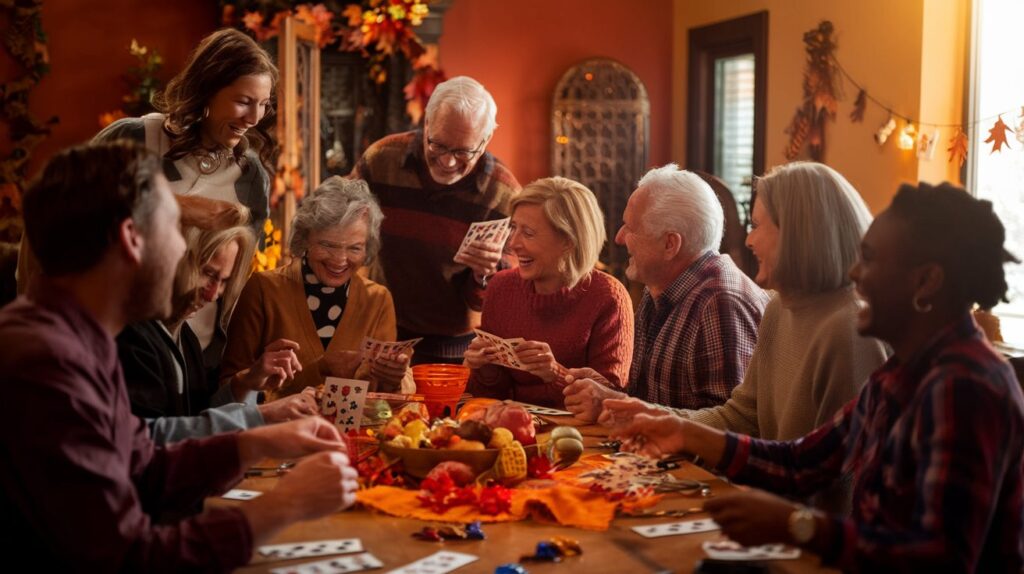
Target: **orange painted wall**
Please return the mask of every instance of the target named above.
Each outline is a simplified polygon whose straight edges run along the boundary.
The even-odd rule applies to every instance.
[[[480,80],[496,98],[499,127],[489,149],[511,168],[522,183],[550,175],[551,109],[553,91],[562,74],[570,67],[587,58],[606,57],[619,61],[634,71],[647,88],[651,106],[650,165],[660,165],[670,161],[672,10],[671,0],[645,0],[639,3],[620,0],[518,0],[514,3],[488,0],[455,0],[445,16],[440,48],[441,65],[449,76],[468,75]]]
[[[100,128],[98,118],[100,114],[118,108],[127,88],[121,77],[137,61],[127,52],[132,39],[159,51],[165,60],[162,77],[165,81],[181,69],[188,54],[201,38],[215,29],[220,21],[217,3],[211,0],[176,0],[172,3],[143,0],[49,0],[43,3],[43,26],[48,36],[51,71],[31,94],[30,109],[42,119],[56,114],[60,119],[51,136],[36,149],[29,170],[34,173],[58,149],[90,139]]]
[[[768,167],[786,162],[783,152],[789,140],[784,131],[801,99],[805,54],[802,34],[827,18],[834,23],[838,45],[837,58],[853,77],[864,84],[868,92],[904,114],[917,118],[922,111],[922,87],[933,78],[943,79],[940,90],[963,90],[947,77],[962,78],[963,62],[954,49],[924,57],[925,0],[859,0],[855,2],[823,2],[819,0],[735,0],[728,2],[708,2],[701,0],[674,0],[673,93],[673,158],[686,158],[685,124],[688,29],[768,9],[769,27],[766,139],[766,162]],[[863,123],[854,124],[847,119],[858,90],[848,83],[835,121],[828,126],[826,162],[845,175],[858,190],[875,213],[885,208],[900,182],[917,180],[921,166],[913,151],[896,150],[893,139],[880,148],[871,136],[887,118],[887,113],[869,104]],[[928,0],[929,27],[941,22],[952,29],[950,18],[957,18],[967,0]],[[931,101],[924,108],[935,123],[960,114],[959,100],[952,96],[943,102]],[[936,170],[923,170],[928,173],[947,173],[937,162],[946,162],[943,146],[935,156]]]

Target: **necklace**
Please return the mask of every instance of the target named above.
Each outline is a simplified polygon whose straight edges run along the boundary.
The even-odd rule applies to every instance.
[[[219,170],[225,158],[230,155],[230,150],[223,148],[215,150],[202,149],[192,152],[196,159],[199,172],[203,175],[209,175],[214,173]]]

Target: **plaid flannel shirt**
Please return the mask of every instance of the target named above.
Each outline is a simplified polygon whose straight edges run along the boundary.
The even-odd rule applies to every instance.
[[[758,326],[770,297],[737,268],[728,257],[710,251],[699,258],[655,299],[646,288],[636,315],[636,337],[627,393],[649,402],[677,408],[698,409],[720,405],[728,399],[733,388],[742,381],[756,342]]]
[[[829,422],[801,439],[788,442],[765,441],[728,433],[725,453],[718,468],[731,478],[784,494],[806,496],[848,471],[854,475],[853,511],[849,518],[833,517],[836,536],[824,559],[848,570],[886,572],[1020,572],[1024,563],[1024,397],[1012,369],[987,343],[969,315],[943,330],[928,347],[902,365],[894,357],[876,371],[860,394]]]

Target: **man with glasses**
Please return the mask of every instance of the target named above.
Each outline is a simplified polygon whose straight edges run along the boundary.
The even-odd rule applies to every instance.
[[[592,369],[570,369],[571,376],[578,379],[563,390],[566,409],[582,420],[595,421],[600,414],[603,399],[633,396],[653,404],[694,410],[726,403],[733,388],[742,381],[757,339],[757,330],[769,297],[728,258],[717,253],[723,230],[723,210],[711,187],[698,176],[671,164],[648,171],[628,201],[615,242],[626,247],[630,257],[626,276],[646,286],[636,314],[633,358],[626,393],[613,389]]]
[[[510,198],[521,188],[512,173],[486,150],[496,127],[496,106],[492,97],[478,81],[462,76],[438,84],[425,110],[424,129],[386,136],[368,148],[349,176],[366,180],[386,215],[381,229],[382,245],[377,264],[372,271],[373,279],[387,285],[395,300],[399,339],[423,337],[415,352],[413,363],[440,362],[461,363],[465,349],[471,341],[487,279],[499,269],[509,265],[502,254],[503,244],[475,240],[464,253],[456,255],[471,222],[508,218]]]

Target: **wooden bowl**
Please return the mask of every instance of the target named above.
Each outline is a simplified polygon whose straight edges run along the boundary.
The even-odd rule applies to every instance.
[[[384,442],[381,446],[381,450],[388,456],[401,459],[405,472],[411,476],[418,478],[424,478],[437,464],[447,461],[452,461],[464,463],[472,469],[475,475],[479,475],[493,467],[498,457],[499,449],[463,450],[420,448],[410,448],[400,447]],[[538,452],[538,448],[535,444],[524,447],[528,458],[535,456]]]

